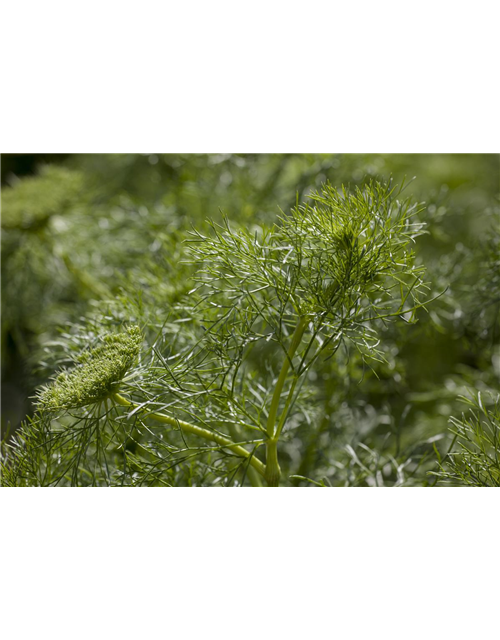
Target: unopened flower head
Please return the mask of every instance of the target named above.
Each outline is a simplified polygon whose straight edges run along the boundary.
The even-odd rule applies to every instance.
[[[80,195],[83,189],[83,176],[79,172],[59,167],[48,166],[42,169],[38,176],[25,178],[17,184],[10,188],[2,189],[2,227],[9,229],[17,228],[24,229],[35,227],[44,223],[53,215],[61,215],[72,201]]]
[[[38,396],[38,409],[43,410],[54,411],[81,407],[96,403],[105,399],[115,392],[128,371],[133,365],[139,353],[142,340],[142,334],[138,326],[129,326],[125,332],[104,336],[101,345],[85,352],[79,357],[80,363],[71,370],[61,372],[50,385],[44,388]]]

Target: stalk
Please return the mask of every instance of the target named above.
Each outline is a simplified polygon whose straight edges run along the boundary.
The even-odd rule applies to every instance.
[[[307,319],[300,317],[294,332],[290,346],[280,372],[271,401],[271,405],[267,422],[267,434],[271,440],[275,435],[274,431],[280,399],[283,388],[290,366],[291,362],[300,343],[307,325]]]
[[[266,447],[266,459],[265,476],[268,486],[273,487],[278,487],[281,475],[281,470],[279,465],[277,447],[277,439],[267,440]]]
[[[305,330],[307,326],[307,319],[303,317],[299,317],[286,357],[284,361],[273,394],[266,429],[268,437],[266,444],[266,470],[265,477],[269,486],[278,486],[281,474],[281,470],[279,465],[277,447],[279,432],[275,432],[275,427],[281,394],[293,358],[302,339]]]
[[[250,458],[249,463],[260,475],[265,476],[265,465],[257,458],[240,445],[236,444],[230,439],[207,429],[192,424],[165,414],[152,412],[147,414],[151,419],[176,427],[187,433],[191,433],[204,439],[221,445],[229,449],[238,456],[245,458]],[[116,403],[131,409],[137,409],[139,405],[133,403],[116,392],[111,397]]]

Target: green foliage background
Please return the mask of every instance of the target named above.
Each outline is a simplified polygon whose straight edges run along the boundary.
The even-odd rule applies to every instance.
[[[209,218],[221,224],[225,215],[232,226],[252,232],[291,209],[328,180],[333,186],[363,186],[369,179],[409,181],[404,193],[425,204],[420,217],[427,229],[414,245],[418,263],[425,266],[431,294],[441,296],[419,312],[417,324],[400,323],[382,329],[382,347],[386,360],[367,366],[355,350],[340,350],[309,377],[300,420],[290,428],[283,443],[282,464],[287,484],[368,485],[500,484],[497,435],[500,380],[500,161],[497,155],[360,155],[338,154],[256,155],[234,154],[193,155],[131,154],[51,157],[7,156],[2,157],[2,430],[5,442],[33,411],[32,399],[39,388],[98,336],[132,319],[140,324],[150,345],[157,339],[156,329],[169,324],[170,310],[189,296],[193,266],[185,262],[185,240],[193,226],[201,233],[209,233]],[[177,459],[163,479],[165,484],[247,484],[245,476],[234,472],[218,476],[202,454],[203,464]],[[468,443],[466,424],[481,424],[480,414],[474,423],[460,397],[478,398],[475,406],[484,415],[488,425],[488,461]],[[251,364],[264,375],[274,356],[264,349],[255,353]],[[95,475],[88,484],[106,484],[110,477]],[[76,484],[85,484],[78,474],[65,481]]]

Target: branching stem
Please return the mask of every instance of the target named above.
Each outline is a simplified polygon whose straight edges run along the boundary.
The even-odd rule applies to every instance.
[[[307,318],[300,317],[294,332],[290,346],[280,372],[271,401],[271,405],[267,422],[267,433],[269,438],[272,439],[275,437],[275,426],[279,405],[280,398],[289,369],[296,351],[302,339],[305,330],[307,326]]]
[[[278,414],[279,404],[284,384],[288,374],[294,356],[301,341],[308,322],[306,318],[301,316],[294,331],[291,342],[280,372],[273,394],[266,429],[268,437],[266,444],[266,470],[265,477],[269,486],[278,486],[281,474],[278,458],[277,445],[280,432],[283,425],[279,425],[278,430],[275,431],[276,420]],[[290,403],[288,401],[284,411],[286,412]]]
[[[259,472],[261,476],[265,476],[265,465],[242,446],[234,443],[231,439],[223,436],[219,434],[165,414],[152,412],[147,414],[147,416],[159,422],[180,428],[184,432],[196,435],[206,440],[217,443],[230,450],[238,456],[249,459],[249,464]],[[131,409],[136,409],[140,406],[133,403],[116,392],[111,397],[116,403]]]

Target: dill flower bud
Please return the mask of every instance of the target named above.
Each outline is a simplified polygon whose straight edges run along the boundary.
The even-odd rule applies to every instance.
[[[72,369],[60,373],[49,386],[42,389],[38,397],[38,410],[54,411],[81,407],[93,404],[105,399],[115,392],[127,372],[133,365],[139,353],[142,340],[142,334],[138,326],[134,325],[127,328],[125,332],[103,336],[102,345],[84,352],[79,358],[80,363]]]
[[[6,229],[27,229],[42,225],[53,215],[63,213],[69,204],[83,191],[83,176],[78,172],[55,166],[48,166],[43,168],[38,176],[25,178],[13,187],[2,189],[2,227]]]

